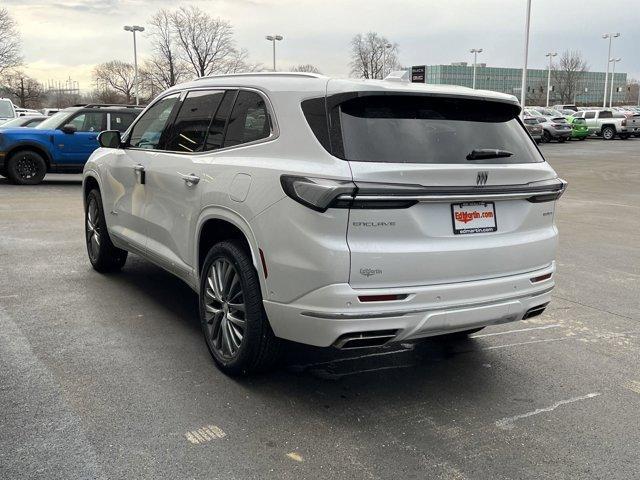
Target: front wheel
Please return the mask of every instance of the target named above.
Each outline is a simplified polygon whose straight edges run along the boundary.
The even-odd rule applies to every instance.
[[[280,340],[275,337],[264,310],[258,275],[249,256],[239,243],[231,241],[224,241],[213,246],[207,255],[201,273],[199,299],[201,326],[209,350],[218,367],[225,373],[231,375],[244,375],[270,369],[278,361],[280,350]]]
[[[95,270],[102,273],[117,271],[123,267],[127,258],[128,252],[115,247],[111,241],[107,229],[101,197],[99,191],[95,189],[89,192],[86,199],[85,220],[85,235],[87,250],[90,262]]]
[[[6,173],[11,182],[20,185],[33,185],[41,183],[47,171],[47,166],[43,157],[39,154],[30,150],[23,150],[15,153],[7,160]]]

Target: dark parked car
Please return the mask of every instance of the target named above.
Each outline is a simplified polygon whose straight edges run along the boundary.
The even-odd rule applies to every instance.
[[[80,173],[92,152],[99,147],[97,139],[99,133],[104,130],[116,130],[123,132],[130,126],[143,108],[135,106],[91,104],[67,108],[49,117],[34,128],[9,128],[0,130],[0,173],[16,184],[36,184],[41,182],[47,172],[57,172]]]
[[[543,128],[539,123],[536,117],[525,117],[523,120],[525,126],[527,130],[531,136],[536,142],[540,142],[542,140],[543,132]]]

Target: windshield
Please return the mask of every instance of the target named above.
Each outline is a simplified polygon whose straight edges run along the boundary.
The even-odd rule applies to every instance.
[[[0,118],[12,118],[14,117],[14,113],[11,104],[11,102],[7,100],[1,100],[0,103]]]
[[[380,96],[361,96],[338,105],[345,159],[353,161],[375,162],[436,164],[467,163],[471,160],[475,163],[529,163],[543,161],[534,144],[517,118],[519,108],[510,104],[464,99],[406,95]],[[496,158],[481,158],[474,156],[468,157],[472,151],[485,149],[504,150],[512,155]]]
[[[35,127],[37,129],[56,129],[63,121],[67,117],[74,112],[64,111],[56,113]]]

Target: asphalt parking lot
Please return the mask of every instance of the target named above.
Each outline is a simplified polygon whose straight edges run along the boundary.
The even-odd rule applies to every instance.
[[[485,329],[470,340],[455,344],[435,339],[416,347],[397,345],[383,349],[340,353],[291,345],[283,368],[267,375],[241,380],[227,378],[215,368],[199,331],[196,295],[180,281],[143,260],[132,256],[121,274],[102,276],[91,269],[85,253],[79,176],[50,175],[41,186],[17,187],[0,180],[0,479],[45,478],[199,478],[466,479],[636,479],[640,470],[640,215],[640,138],[624,141],[591,140],[542,146],[548,161],[571,185],[559,205],[557,219],[561,234],[557,286],[552,304],[543,316],[523,322]]]

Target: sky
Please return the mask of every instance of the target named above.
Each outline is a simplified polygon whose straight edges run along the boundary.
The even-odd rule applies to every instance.
[[[470,48],[484,48],[477,60],[491,66],[522,67],[526,0],[322,0],[192,0],[0,0],[0,6],[7,8],[18,24],[22,38],[26,73],[41,81],[74,79],[84,91],[92,88],[92,69],[96,64],[115,59],[133,62],[132,35],[121,28],[128,24],[145,25],[154,12],[161,8],[174,8],[184,5],[197,5],[212,15],[226,19],[233,25],[238,46],[248,49],[251,61],[271,66],[271,43],[263,38],[269,34],[281,34],[285,39],[277,44],[278,70],[285,70],[296,64],[312,63],[327,75],[349,76],[349,42],[356,33],[376,31],[399,45],[399,57],[402,65],[443,64],[460,61],[472,61]],[[618,0],[611,2],[596,0],[565,1],[551,0],[532,0],[529,68],[543,68],[547,65],[546,52],[580,50],[593,71],[602,71],[606,67],[608,43],[600,37],[605,32],[620,32],[622,36],[614,40],[614,55],[622,58],[616,69],[640,79],[640,0]],[[150,55],[150,43],[143,33],[138,42],[139,59]]]

